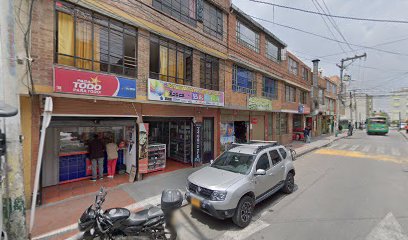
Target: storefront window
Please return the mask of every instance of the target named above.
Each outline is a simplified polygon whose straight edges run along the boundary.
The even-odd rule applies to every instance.
[[[136,77],[137,61],[137,32],[136,28],[97,14],[91,11],[67,3],[59,2],[55,2],[57,14],[56,41],[56,54],[55,59],[56,63],[75,67],[88,70],[106,72],[134,77]]]
[[[187,47],[183,45],[161,37],[151,34],[150,43],[150,77],[156,79],[164,81],[187,85],[192,85],[192,49]]]

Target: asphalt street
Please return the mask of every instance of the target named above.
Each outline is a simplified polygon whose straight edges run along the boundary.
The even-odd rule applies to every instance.
[[[188,205],[177,214],[179,239],[261,239],[294,240],[329,240],[333,239],[344,240],[348,239],[357,240],[408,240],[408,141],[395,131],[391,131],[387,136],[368,136],[364,131],[358,131],[352,136],[338,141],[327,147],[318,150],[298,158],[295,163],[296,171],[296,191],[289,195],[278,193],[256,206],[255,215],[251,224],[245,229],[236,228],[231,220],[217,220],[205,214],[193,209]]]

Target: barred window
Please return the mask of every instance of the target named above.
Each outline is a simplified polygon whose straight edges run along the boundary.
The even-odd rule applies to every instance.
[[[233,91],[238,92],[240,92],[252,94],[256,94],[256,86],[255,73],[247,69],[240,67],[236,65],[233,65]]]
[[[300,94],[300,102],[301,104],[305,104],[307,103],[307,99],[308,93],[304,91],[301,91]]]
[[[263,79],[263,96],[272,99],[277,99],[278,95],[278,82],[275,80],[269,77],[264,76]]]
[[[307,68],[303,67],[302,68],[302,78],[303,80],[308,81],[308,78],[309,74]]]
[[[203,26],[204,32],[221,39],[223,38],[223,14],[221,10],[209,3],[205,1],[204,3],[203,22]]]
[[[105,72],[134,77],[137,75],[137,29],[133,27],[82,8],[68,3],[57,1],[55,4],[57,17],[55,62],[59,64],[66,65],[88,70]]]
[[[201,88],[218,91],[219,89],[219,59],[215,57],[205,54],[201,54],[200,65],[200,84]]]
[[[151,34],[150,43],[150,77],[152,78],[170,82],[187,85],[192,85],[192,49],[187,47],[183,45],[167,39]]]
[[[298,62],[297,62],[291,58],[289,56],[288,61],[288,69],[289,73],[291,73],[295,75],[298,75]]]
[[[236,33],[237,41],[242,44],[246,47],[255,51],[259,53],[259,34],[254,31],[241,22],[237,20]]]
[[[288,102],[296,102],[296,89],[294,87],[287,85],[285,87],[285,101]]]
[[[168,14],[178,19],[191,25],[196,25],[196,12],[197,4],[196,0],[153,0],[152,4],[154,8],[155,8]]]
[[[267,58],[268,58],[275,61],[279,61],[281,60],[280,53],[280,48],[276,45],[270,41],[268,40],[266,40],[266,54]]]

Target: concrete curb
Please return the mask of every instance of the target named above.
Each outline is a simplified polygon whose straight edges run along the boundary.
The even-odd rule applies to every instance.
[[[335,142],[346,137],[347,136],[342,136],[330,141],[327,143],[317,146],[311,148],[306,150],[306,151],[299,153],[297,153],[297,157],[299,157],[309,153],[316,150],[327,146],[333,143],[334,142]]]
[[[404,137],[407,142],[408,140],[408,135],[403,132],[404,131],[399,131],[400,134]]]
[[[32,240],[46,240],[63,235],[64,235],[72,231],[74,231],[78,229],[78,225],[79,224],[75,223],[62,228],[51,231],[32,238]],[[156,206],[160,204],[161,202],[161,194],[154,196],[124,207],[128,209],[132,212],[149,207],[150,206]],[[79,239],[79,237],[83,235],[82,234],[78,233],[67,239]],[[183,198],[182,206],[180,207],[185,207],[188,203],[185,198],[184,200]],[[179,189],[182,193],[184,198],[185,191]],[[78,220],[79,218],[81,216],[78,216]]]

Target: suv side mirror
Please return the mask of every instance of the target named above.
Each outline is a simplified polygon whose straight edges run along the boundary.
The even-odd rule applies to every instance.
[[[257,170],[256,171],[254,175],[256,176],[259,175],[266,175],[266,171],[263,169],[259,169]]]
[[[215,161],[211,159],[210,161],[210,165],[212,165],[214,162]]]

